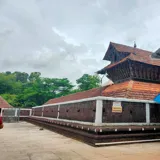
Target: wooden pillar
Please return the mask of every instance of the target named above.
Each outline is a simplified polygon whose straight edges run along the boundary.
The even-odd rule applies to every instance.
[[[101,100],[96,100],[96,108],[95,121],[95,125],[98,125],[96,126],[101,125],[102,125],[102,117],[103,105],[103,101]]]

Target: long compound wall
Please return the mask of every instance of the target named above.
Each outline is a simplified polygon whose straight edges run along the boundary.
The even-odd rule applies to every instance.
[[[96,96],[95,98],[76,101],[72,102],[50,105],[46,105],[37,107],[33,107],[31,111],[31,109],[18,108],[4,109],[2,108],[1,116],[6,117],[14,117],[21,116],[19,117],[34,116],[50,118],[53,118],[61,120],[68,120],[74,122],[72,121],[91,123],[96,125],[115,124],[125,124],[123,123],[129,124],[133,123],[140,124],[149,124],[160,123],[160,104],[157,104],[151,101],[151,102],[146,101],[146,103],[141,101],[136,100],[136,101],[132,100],[124,99],[126,100],[116,98],[112,99],[108,99],[102,98],[98,99]],[[116,100],[121,102],[122,110],[122,112],[114,112],[112,111],[113,103]]]
[[[95,118],[96,105],[96,101],[89,101],[87,102],[76,103],[70,104],[65,104],[60,106],[59,114],[59,118],[62,119],[74,120],[78,121],[93,122],[94,122]]]
[[[97,123],[97,118],[98,120],[98,124],[103,124],[109,123],[114,124],[128,123],[126,124],[134,123],[141,124],[148,123],[146,124],[153,123],[160,123],[160,104],[150,103],[146,103],[142,102],[134,101],[133,102],[129,100],[121,101],[122,111],[123,112],[117,113],[113,113],[112,111],[113,101],[115,100],[109,100],[101,99],[102,103],[100,103],[100,106],[97,106],[97,99],[93,100],[79,102],[64,104],[52,105],[41,107],[33,108],[32,113],[33,116],[38,116],[52,118],[75,121],[79,121]],[[149,109],[146,109],[146,108],[148,104]]]
[[[44,117],[57,118],[58,114],[58,105],[54,106],[44,107],[43,111],[43,115]]]
[[[94,122],[95,118],[96,106],[96,101],[94,100],[92,101],[83,102],[68,104],[56,105],[43,107],[37,108],[33,108],[32,113],[32,115],[36,116],[40,116],[52,118],[66,119],[69,120],[83,121],[88,122]]]

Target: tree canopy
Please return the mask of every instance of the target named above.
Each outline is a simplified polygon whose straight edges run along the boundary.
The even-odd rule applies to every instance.
[[[76,80],[76,81],[80,90],[82,91],[91,89],[97,87],[101,86],[100,85],[100,78],[96,75],[91,75],[85,74],[80,78]]]
[[[29,74],[24,72],[20,72],[16,71],[12,73],[9,71],[4,72],[6,73],[0,73],[0,95],[9,102],[12,106],[17,107],[30,107],[44,104],[46,102],[50,99],[59,97],[64,96],[69,94],[94,88],[99,86],[100,82],[100,80],[97,76],[85,74],[83,76],[76,80],[78,88],[74,89],[76,85],[74,85],[66,78],[47,78],[41,77],[41,73],[39,72],[33,72]]]

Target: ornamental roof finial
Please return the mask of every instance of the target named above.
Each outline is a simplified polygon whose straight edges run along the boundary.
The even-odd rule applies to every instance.
[[[134,43],[134,48],[138,47],[137,46],[135,40]]]

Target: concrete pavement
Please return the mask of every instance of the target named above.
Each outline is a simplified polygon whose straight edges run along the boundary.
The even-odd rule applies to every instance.
[[[4,124],[4,129],[0,130],[0,160],[129,160],[143,160],[141,159],[150,160],[160,160],[160,142],[152,143],[135,144],[127,145],[113,146],[97,148],[92,147],[88,145],[72,139],[63,136],[48,130],[39,130],[39,127],[33,125],[25,122],[18,123],[9,123]]]

